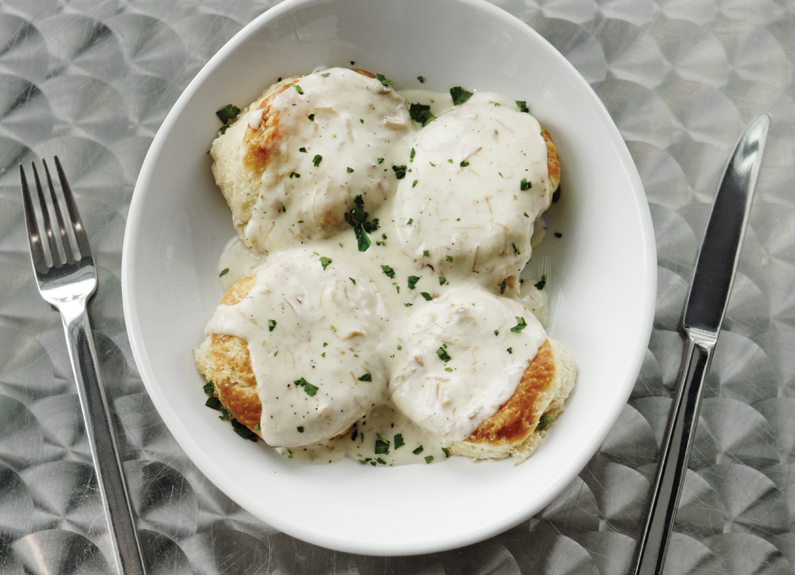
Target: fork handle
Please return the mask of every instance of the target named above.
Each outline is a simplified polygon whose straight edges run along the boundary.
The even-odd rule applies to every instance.
[[[122,463],[105,391],[98,367],[98,358],[86,308],[86,299],[82,298],[59,305],[72,367],[76,378],[77,389],[100,492],[104,507],[117,570],[120,575],[145,575],[146,571],[135,524],[134,517],[123,473]]]
[[[680,372],[677,390],[666,433],[661,448],[662,454],[649,506],[647,521],[637,548],[633,575],[660,575],[663,571],[669,541],[680,498],[700,411],[704,385],[708,374],[717,335],[699,333],[695,330],[687,330],[683,364]]]

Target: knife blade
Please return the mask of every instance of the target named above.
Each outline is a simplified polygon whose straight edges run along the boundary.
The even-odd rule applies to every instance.
[[[661,450],[662,454],[650,500],[646,523],[638,544],[634,571],[635,575],[658,575],[662,573],[672,528],[678,506],[701,405],[703,390],[735,277],[770,123],[769,115],[760,115],[750,123],[740,138],[728,163],[716,195],[698,256],[680,327],[685,340],[683,361],[673,405]]]

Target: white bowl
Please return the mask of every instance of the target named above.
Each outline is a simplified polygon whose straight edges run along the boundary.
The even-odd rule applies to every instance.
[[[650,214],[640,179],[618,130],[588,84],[555,49],[526,25],[492,5],[476,0],[302,0],[285,2],[255,20],[214,56],[180,97],[153,142],[140,173],[131,206],[123,252],[122,281],[126,323],[135,359],[155,406],[184,451],[213,483],[249,512],[290,535],[332,549],[371,555],[407,555],[438,551],[477,542],[511,527],[540,511],[575,477],[596,451],[625,404],[640,369],[652,327],[656,286],[656,255]],[[423,88],[442,91],[457,85],[500,93],[527,102],[532,112],[549,130],[558,146],[562,167],[562,198],[549,214],[550,229],[563,234],[561,239],[549,237],[539,250],[552,258],[550,334],[569,349],[579,364],[579,379],[565,411],[530,461],[515,467],[511,461],[473,463],[456,457],[439,464],[375,468],[347,460],[329,465],[312,466],[281,458],[260,442],[243,441],[204,404],[203,380],[194,367],[190,350],[203,339],[203,329],[221,296],[216,265],[224,244],[234,234],[230,213],[213,180],[207,151],[220,125],[214,112],[230,102],[244,106],[278,78],[307,73],[318,66],[348,66],[352,60],[361,68],[387,75],[398,89],[418,88],[417,75],[427,78]]]

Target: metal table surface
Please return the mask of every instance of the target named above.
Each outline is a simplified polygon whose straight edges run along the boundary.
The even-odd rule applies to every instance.
[[[795,563],[795,114],[795,0],[499,0],[495,3],[528,23],[558,48],[593,86],[617,124],[639,169],[650,205],[658,246],[658,294],[654,329],[640,376],[617,424],[586,468],[545,511],[498,537],[460,550],[408,558],[374,558],[327,551],[284,535],[241,510],[202,476],[172,438],[148,397],[132,359],[122,313],[120,267],[126,216],[140,164],[163,118],[191,78],[230,37],[274,3],[267,0],[5,0],[0,3],[0,572],[10,574],[112,573],[107,534],[58,315],[37,294],[29,262],[16,165],[21,161],[60,154],[77,197],[98,260],[100,286],[90,308],[106,383],[110,389],[129,482],[151,573],[244,574],[622,574],[629,570],[683,349],[676,329],[706,218],[722,168],[743,126],[758,113],[771,112],[773,121],[739,273],[711,373],[665,573],[793,574]]]

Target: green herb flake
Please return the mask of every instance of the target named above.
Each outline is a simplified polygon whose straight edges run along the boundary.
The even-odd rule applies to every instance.
[[[388,277],[391,279],[395,279],[395,272],[393,268],[391,266],[387,265],[381,265],[382,272]]]
[[[459,105],[467,101],[474,93],[467,91],[463,89],[459,86],[457,86],[450,89],[450,94],[452,98],[454,105]]]
[[[219,399],[213,396],[207,399],[205,403],[205,406],[215,410],[219,410],[223,407]]]
[[[223,125],[220,129],[219,131],[222,136],[227,130],[230,126],[228,125]],[[208,153],[209,155],[209,150]]]
[[[460,167],[462,168],[466,167],[470,165],[470,162],[466,161],[461,161],[460,163]]]
[[[454,256],[449,255],[445,255],[445,258],[447,262],[452,263],[454,262]]]
[[[389,86],[393,85],[393,82],[385,77],[383,74],[376,74],[376,79],[380,82],[385,86]]]
[[[364,120],[360,118],[360,123],[363,124],[364,124]]]
[[[443,369],[447,372],[452,372],[453,370],[452,368],[448,367],[447,367]]]
[[[331,324],[330,329],[334,332],[336,332],[337,331],[335,327],[332,325]]]
[[[289,176],[290,179],[295,178],[299,178],[301,177],[299,173],[295,172],[291,172]]]
[[[424,126],[434,120],[435,116],[430,111],[430,106],[417,103],[411,103],[409,109],[409,114],[413,121],[420,123]]]
[[[304,93],[302,89],[299,84],[295,84],[292,86],[294,86],[296,90],[299,94],[303,95]]]
[[[256,442],[258,439],[257,435],[247,427],[235,419],[231,419],[231,423],[234,430],[239,436],[243,438],[251,441]]]
[[[556,232],[555,231],[554,235],[556,238],[560,238],[562,237],[562,233]]]
[[[303,387],[306,393],[311,397],[316,396],[318,389],[318,387],[306,381],[304,377],[302,377],[298,380],[295,380],[293,383],[297,386]]]
[[[414,148],[411,148],[410,155],[410,163],[414,161],[415,156],[415,152],[416,153]]]
[[[260,431],[261,429],[261,425],[258,423],[254,425],[254,429],[257,431]]]
[[[508,347],[506,351],[510,354],[512,354],[513,353],[512,348],[513,347]]]
[[[517,248],[515,244],[512,244],[514,252],[517,255],[521,255],[521,251]]]
[[[418,276],[409,276],[408,279],[407,284],[410,290],[411,289],[415,289],[416,283],[422,278]]]
[[[423,257],[430,257],[429,250],[424,250],[423,253]]]
[[[299,152],[306,153],[308,153],[306,148],[305,147],[301,147],[300,149],[299,147]]]
[[[229,272],[229,268],[228,267],[226,268],[220,272],[219,277],[223,277],[225,275]]]
[[[499,330],[497,329],[494,330],[494,335],[497,336],[499,335]]]
[[[276,320],[270,319],[268,321],[269,332],[272,332],[275,328],[277,324]]]
[[[388,455],[389,453],[390,441],[386,439],[379,433],[376,434],[375,448],[374,453],[378,455]]]
[[[322,256],[320,258],[320,262],[324,271],[325,271],[327,267],[331,262],[332,264],[332,260],[333,259]]]
[[[450,453],[448,449],[449,448],[441,447],[442,451],[444,452],[446,457],[448,458],[450,457]]]
[[[447,160],[449,162],[447,163],[453,164],[454,162],[452,158],[451,158]]]
[[[402,345],[399,344],[397,347],[398,350],[402,350]]]
[[[524,216],[529,218],[530,217],[527,212],[524,212]]]
[[[407,169],[407,165],[393,165],[392,168],[395,173],[397,179],[399,180],[404,178],[406,174]]]
[[[378,158],[377,161],[378,164],[382,164],[384,162],[384,158]]]
[[[543,290],[545,286],[546,282],[546,275],[542,275],[540,280],[535,284],[534,285],[535,288],[539,290]]]
[[[539,423],[537,424],[536,431],[541,431],[547,428],[552,421],[552,417],[544,415],[539,419]]]
[[[422,76],[418,76],[417,79],[420,83],[424,83],[424,77]]]
[[[308,116],[308,118],[310,121],[314,121],[315,117],[315,114],[313,113]]]
[[[379,222],[377,217],[370,221],[366,221],[370,214],[364,211],[364,202],[361,195],[357,195],[354,199],[354,206],[350,211],[345,213],[345,219],[354,229],[354,234],[357,240],[357,247],[360,252],[366,251],[371,245],[369,234],[379,229]]]
[[[321,355],[322,358],[325,358],[326,356],[326,352],[322,352]]]
[[[220,121],[224,124],[226,124],[233,119],[238,116],[241,110],[237,107],[231,104],[228,104],[223,108],[217,111],[216,114]]]
[[[303,433],[304,432],[304,428],[303,426],[299,426],[296,428],[299,433]]]
[[[446,350],[445,347],[440,347],[436,352],[437,356],[445,363],[451,360],[452,359],[451,357]]]
[[[515,316],[517,321],[517,325],[511,328],[510,327],[510,331],[516,333],[520,332],[527,327],[527,325],[526,321],[523,317],[517,316]]]
[[[405,308],[406,307],[410,307],[413,306],[413,303],[407,302],[408,303],[404,303]]]
[[[421,292],[421,294],[420,294],[426,301],[430,301],[433,299],[431,295],[427,292]]]
[[[443,285],[445,284],[447,280],[446,279],[444,276],[440,276],[439,279],[439,285]]]
[[[413,454],[418,455],[423,452],[424,449],[422,445],[421,445],[412,451]]]
[[[212,381],[208,381],[203,387],[203,392],[211,396],[214,392],[214,385]]]
[[[409,218],[409,220],[407,220],[406,225],[412,225],[413,223],[413,218]]]
[[[405,445],[402,434],[396,434],[394,437],[394,449],[396,450]]]
[[[366,373],[364,374],[358,378],[358,381],[368,382],[372,382],[372,377],[370,373]]]
[[[322,348],[323,347],[327,347],[328,345],[328,343],[327,342],[323,342]]]
[[[520,189],[521,191],[525,191],[530,190],[532,186],[531,182],[529,182],[525,179],[523,178],[520,182]]]
[[[354,278],[350,277],[349,276],[349,280],[355,285],[356,285],[356,280]]]
[[[318,167],[322,160],[322,156],[318,154],[314,156],[313,161],[313,165],[316,167]]]
[[[521,101],[517,100],[515,102],[520,112],[525,113],[529,113],[529,109],[526,104],[526,101]]]
[[[500,103],[493,101],[489,100],[488,104],[489,103],[492,104],[496,107],[501,105]]]
[[[353,173],[354,171],[354,169],[350,167],[347,167],[346,169],[347,173]]]
[[[506,290],[507,282],[504,280],[503,280],[500,286],[500,294],[504,294],[505,288]]]
[[[429,464],[433,461],[434,457],[431,455],[424,457],[425,462],[428,464]]]
[[[329,77],[330,75],[330,73],[324,73],[320,75],[325,78],[325,77]]]

